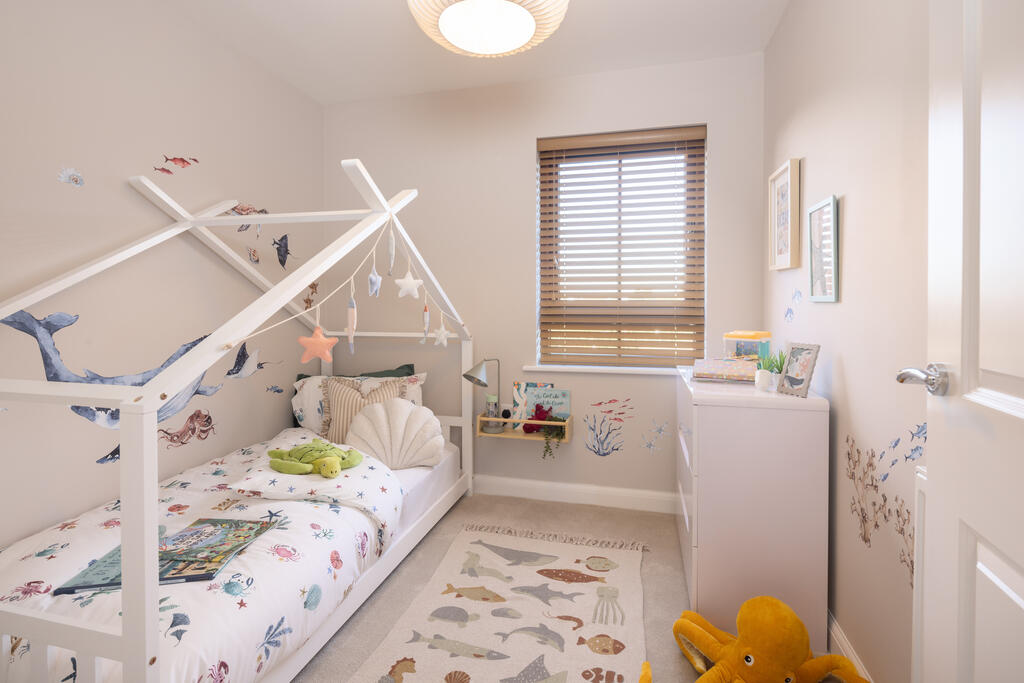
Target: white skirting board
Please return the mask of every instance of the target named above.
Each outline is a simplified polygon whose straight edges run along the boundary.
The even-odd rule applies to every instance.
[[[862,677],[873,683],[873,679],[870,675],[845,634],[830,611],[828,615],[829,633],[829,645],[832,654],[840,654],[848,658],[854,665]]]
[[[663,491],[556,482],[477,474],[474,478],[474,493],[507,496],[549,501],[593,505],[625,509],[675,514],[677,495],[671,491]]]

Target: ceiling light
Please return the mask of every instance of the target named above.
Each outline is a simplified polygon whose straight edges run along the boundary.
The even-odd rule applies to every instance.
[[[542,42],[558,28],[566,13],[569,0],[407,0],[409,8],[421,29],[433,40],[447,49],[458,54],[480,57],[499,57],[525,51]]]

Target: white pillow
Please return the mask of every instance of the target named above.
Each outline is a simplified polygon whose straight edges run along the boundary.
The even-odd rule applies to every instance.
[[[443,454],[444,440],[440,423],[431,410],[400,398],[392,398],[381,402],[367,405],[354,417],[349,427],[346,442],[363,453],[371,454],[392,469],[400,469],[421,466],[434,466],[440,462]]]

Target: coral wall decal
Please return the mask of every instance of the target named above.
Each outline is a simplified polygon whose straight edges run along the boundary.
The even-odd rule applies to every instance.
[[[894,499],[895,505],[893,509],[894,527],[897,534],[900,538],[902,545],[899,551],[899,561],[908,570],[910,585],[913,589],[914,581],[914,547],[915,533],[912,521],[912,514],[904,499],[896,495]]]
[[[908,570],[910,586],[913,587],[914,563],[914,530],[912,510],[904,499],[897,495],[890,504],[887,496],[880,488],[887,480],[892,469],[901,462],[915,462],[923,456],[923,443],[927,441],[927,423],[923,422],[908,430],[911,437],[905,441],[899,436],[889,442],[887,448],[876,454],[873,448],[863,452],[857,447],[853,438],[847,436],[847,466],[846,475],[854,484],[854,493],[850,508],[860,525],[860,537],[867,547],[871,547],[871,534],[885,523],[891,522],[901,545],[898,556],[899,562]],[[888,460],[888,471],[878,476],[877,472],[878,464]],[[897,451],[901,446],[907,450],[901,459]]]
[[[607,416],[601,416],[599,424],[597,414],[587,414],[584,419],[584,423],[588,431],[585,443],[585,447],[596,455],[604,457],[622,449],[623,445],[622,425],[610,421]]]
[[[870,450],[865,453],[857,447],[855,441],[850,435],[846,437],[846,456],[847,462],[846,477],[852,481],[854,486],[854,494],[851,499],[850,506],[851,512],[858,521],[860,526],[859,536],[867,547],[871,547],[871,537],[874,531],[880,528],[880,521],[888,521],[889,511],[887,495],[880,492],[880,481],[876,473],[876,460],[874,451]]]
[[[611,399],[591,404],[591,408],[598,409],[585,416],[584,423],[587,429],[585,447],[596,455],[605,457],[616,451],[622,450],[624,443],[624,438],[622,430],[625,421],[633,418],[634,407],[631,402],[631,398],[621,399]]]

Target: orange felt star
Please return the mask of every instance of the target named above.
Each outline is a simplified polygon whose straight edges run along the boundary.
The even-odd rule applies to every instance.
[[[298,341],[305,349],[300,361],[301,363],[305,363],[316,357],[328,362],[332,362],[332,356],[331,349],[338,342],[338,338],[329,337],[325,337],[322,328],[318,326],[315,329],[311,337],[299,337]]]

